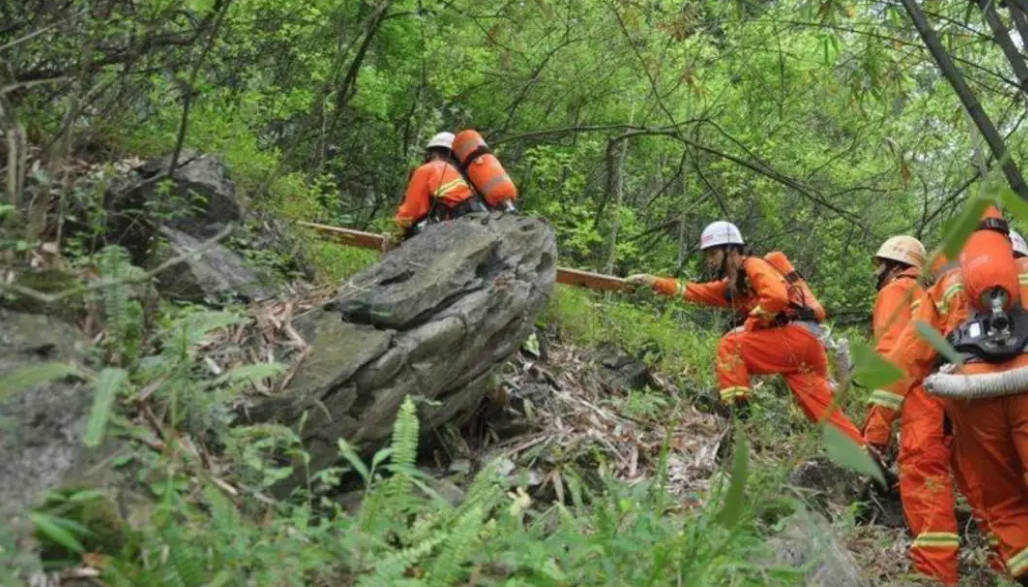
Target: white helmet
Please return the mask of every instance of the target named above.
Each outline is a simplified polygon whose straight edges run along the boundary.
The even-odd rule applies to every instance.
[[[1016,257],[1023,257],[1028,256],[1028,245],[1022,235],[1012,228],[1009,231],[1009,235],[1011,239],[1014,255]]]
[[[444,131],[437,134],[428,142],[425,148],[426,150],[434,148],[439,148],[452,149],[453,142],[456,136],[453,133]]]
[[[924,265],[926,257],[926,250],[920,241],[914,237],[903,235],[890,237],[882,244],[874,256],[877,258],[892,260],[922,269]]]
[[[730,222],[724,221],[715,221],[704,228],[701,234],[700,243],[700,251],[713,247],[732,244],[737,245],[745,245],[740,231],[737,226]]]

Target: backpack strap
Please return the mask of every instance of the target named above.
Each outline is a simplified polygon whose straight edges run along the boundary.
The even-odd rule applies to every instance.
[[[470,164],[470,162],[483,155],[492,153],[488,146],[484,145],[480,145],[466,156],[463,161],[459,161],[459,166],[462,173],[466,173],[467,168]]]

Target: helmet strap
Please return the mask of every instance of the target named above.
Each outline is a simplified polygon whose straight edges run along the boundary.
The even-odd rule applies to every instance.
[[[876,289],[880,290],[900,271],[908,267],[908,265],[889,259],[882,259],[882,264],[881,268],[877,273]]]

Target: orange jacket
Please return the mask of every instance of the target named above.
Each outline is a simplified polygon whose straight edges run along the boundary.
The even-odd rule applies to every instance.
[[[894,276],[878,293],[872,313],[872,333],[876,342],[875,351],[884,356],[889,353],[921,302],[924,292],[919,282],[921,270],[911,267]]]
[[[404,200],[398,209],[394,220],[400,229],[404,230],[422,219],[429,213],[433,199],[439,199],[441,203],[449,207],[454,207],[472,195],[472,191],[457,168],[447,161],[436,159],[423,164],[414,171],[408,184]]]
[[[681,297],[686,301],[698,304],[733,309],[745,318],[744,329],[749,331],[770,326],[775,317],[788,306],[788,293],[784,276],[764,260],[757,257],[749,256],[744,258],[742,268],[745,273],[748,290],[740,293],[733,299],[727,299],[728,284],[727,279],[704,283],[680,282],[673,278],[660,278],[654,284],[653,289],[659,293],[672,297]]]

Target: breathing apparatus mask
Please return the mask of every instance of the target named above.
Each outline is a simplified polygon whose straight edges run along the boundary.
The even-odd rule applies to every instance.
[[[1006,361],[1023,352],[1028,336],[1028,315],[1021,305],[1018,272],[1014,262],[1008,226],[994,207],[990,207],[978,228],[968,240],[960,256],[960,264],[965,292],[976,311],[973,317],[962,323],[947,336],[949,342],[959,352],[967,354],[970,358],[992,363]]]

